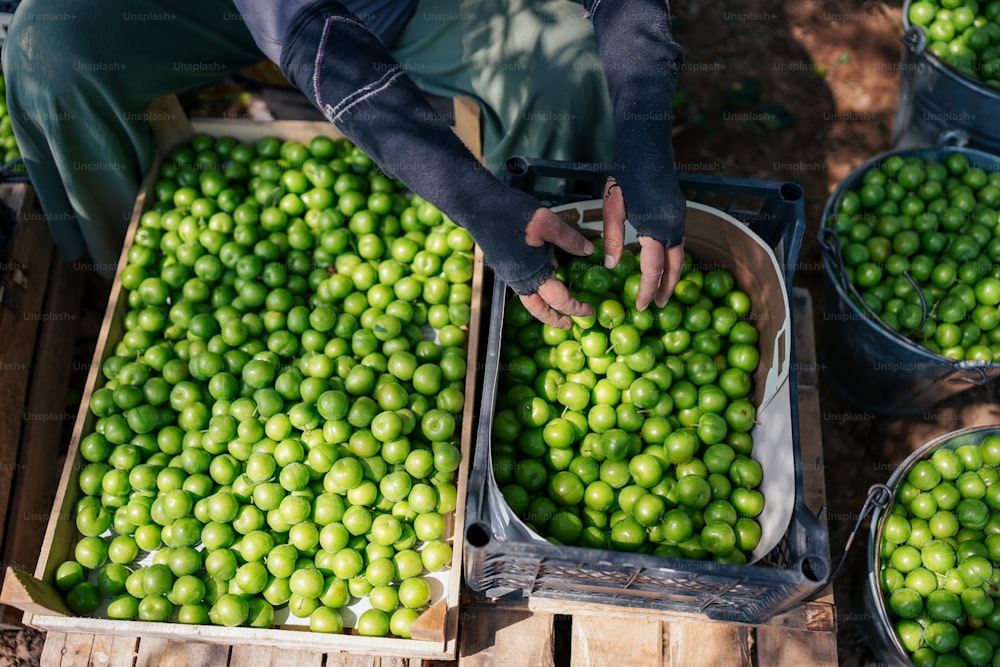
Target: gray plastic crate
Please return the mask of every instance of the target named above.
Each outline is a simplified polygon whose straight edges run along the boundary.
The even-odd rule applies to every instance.
[[[0,48],[6,39],[7,30],[13,18],[15,12],[20,3],[20,0],[5,0],[0,2]]]
[[[777,545],[754,565],[735,565],[556,545],[531,539],[524,524],[515,519],[493,479],[491,457],[492,420],[497,386],[500,341],[505,301],[512,293],[502,281],[494,282],[477,442],[470,478],[466,509],[465,579],[468,586],[478,595],[495,598],[539,597],[679,612],[702,613],[712,619],[757,624],[819,593],[830,574],[828,532],[804,503],[795,372],[789,373],[792,451],[794,456],[794,506],[787,528]],[[681,174],[681,185],[690,201],[707,203],[738,219],[770,245],[782,266],[789,295],[805,222],[802,188],[794,183]],[[600,198],[605,175],[587,165],[513,158],[508,164],[507,181],[550,205]]]

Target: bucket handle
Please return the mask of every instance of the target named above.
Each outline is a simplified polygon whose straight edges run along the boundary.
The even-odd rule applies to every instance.
[[[953,128],[941,132],[937,138],[938,145],[944,147],[966,147],[969,142],[969,136],[967,132],[961,129]]]
[[[919,54],[925,51],[927,44],[927,37],[925,32],[921,26],[912,26],[906,30],[902,40],[904,46],[909,49],[912,54]]]
[[[848,289],[848,282],[845,274],[843,270],[843,264],[840,249],[841,245],[838,232],[835,227],[825,226],[820,228],[817,239],[825,255],[834,263],[835,267],[841,269],[836,277],[838,282],[845,291]]]
[[[852,547],[861,528],[863,521],[877,508],[881,510],[886,508],[893,499],[893,492],[886,484],[876,483],[870,487],[865,501],[846,542],[842,553],[837,564],[818,590],[822,590],[830,584],[844,566],[849,552]]]
[[[835,254],[834,243],[839,243],[839,239],[835,228],[825,226],[820,228],[818,235],[818,241],[822,249],[832,254]],[[833,237],[833,241],[832,241],[827,237]]]
[[[831,255],[839,271],[838,281],[842,289],[850,294],[854,301],[859,304],[869,317],[880,324],[887,331],[894,331],[868,304],[861,296],[854,284],[848,281],[844,267],[839,236],[835,228],[822,227],[818,236],[818,241],[825,252]],[[902,275],[907,279],[916,291],[920,299],[921,309],[921,318],[918,324],[910,331],[902,335],[907,338],[911,338],[915,334],[922,330],[927,321],[928,311],[926,299],[918,284],[908,271],[904,271]],[[833,242],[827,237],[833,237]]]
[[[982,367],[969,367],[962,370],[970,371],[970,374],[963,374],[956,377],[955,380],[959,382],[963,382],[975,386],[979,386],[984,384],[991,379]]]
[[[909,339],[923,328],[927,320],[928,314],[927,303],[922,291],[917,283],[908,271],[904,271],[902,275],[909,281],[916,291],[920,299],[921,307],[921,318],[919,322],[913,329],[906,333],[897,332]],[[896,331],[876,313],[860,295],[853,283],[848,283],[848,287],[852,297],[860,304],[868,316],[880,324],[887,332],[891,332]]]

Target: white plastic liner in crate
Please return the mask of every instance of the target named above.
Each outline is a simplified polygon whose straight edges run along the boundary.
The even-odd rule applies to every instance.
[[[760,463],[764,472],[760,489],[765,498],[764,511],[757,517],[762,529],[761,540],[753,551],[750,564],[756,563],[768,555],[784,537],[793,515],[795,496],[795,477],[790,382],[792,332],[790,309],[784,277],[773,250],[742,223],[731,216],[710,206],[688,201],[685,248],[692,255],[694,264],[726,268],[734,274],[737,288],[750,294],[752,304],[750,319],[760,332],[760,364],[754,375],[753,401],[757,408],[757,425],[752,429],[753,447],[750,457]],[[547,540],[532,530],[513,513],[496,484],[490,456],[487,495],[501,501],[484,503],[489,509],[489,521],[498,540],[526,540],[548,544]],[[601,199],[552,207],[553,211],[585,231],[601,231]],[[626,245],[638,242],[633,228],[626,223]]]

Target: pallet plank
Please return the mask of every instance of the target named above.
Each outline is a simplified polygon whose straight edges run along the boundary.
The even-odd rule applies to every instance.
[[[627,665],[640,665],[652,667],[663,665],[663,624],[657,621],[641,621],[619,618],[603,618],[596,616],[573,617],[570,667],[597,667]],[[703,664],[726,664],[717,662],[704,662]]]
[[[344,652],[326,653],[325,667],[416,667],[417,660],[412,661],[406,658],[388,656],[384,657],[369,655],[361,655]],[[288,663],[276,663],[283,665]]]
[[[41,667],[88,667],[94,639],[93,635],[76,633],[48,633],[40,661]]]
[[[135,663],[139,641],[139,637],[109,636],[98,636],[94,638],[89,664],[93,667],[132,667]]]
[[[829,601],[822,597],[820,600],[807,602],[768,620],[766,626],[817,632],[836,632],[836,609],[832,602],[832,593],[829,593]]]
[[[838,662],[836,633],[830,632],[819,633],[769,627],[762,627],[756,632],[757,660],[759,665],[809,665],[817,667],[836,667]]]
[[[195,665],[228,665],[230,646],[197,642],[180,642],[161,639],[154,639],[142,638],[139,643],[136,667],[189,667]]]
[[[692,623],[706,623],[707,617],[703,614],[625,607],[612,607],[598,603],[588,603],[576,601],[569,603],[562,600],[546,598],[529,598],[528,607],[531,611],[555,614],[573,614],[574,618],[586,616],[596,616],[602,618],[614,617],[636,621],[661,621],[675,624]],[[766,624],[808,631],[835,631],[835,609],[830,602],[809,601],[796,607],[767,621]],[[732,621],[731,625],[753,627],[749,624]]]
[[[248,645],[234,645],[230,656],[229,667],[280,667],[284,665],[294,665],[298,667],[321,667],[324,663],[324,655],[321,651],[297,650],[270,646]]]
[[[535,667],[554,666],[553,629],[553,614],[533,613],[523,610],[513,610],[496,607],[470,607],[462,610],[459,659],[460,667],[491,667],[497,665],[531,665]]]
[[[666,634],[669,638],[669,664],[673,667],[684,667],[688,665],[727,665],[727,667],[749,667],[753,666],[751,646],[752,629],[746,626],[707,622],[705,623],[670,623]],[[770,666],[784,663],[763,662],[759,664]],[[806,663],[787,663],[790,665]]]

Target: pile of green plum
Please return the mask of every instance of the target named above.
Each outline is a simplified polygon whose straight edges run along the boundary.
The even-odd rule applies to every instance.
[[[991,665],[1000,660],[1000,606],[997,602],[1000,568],[1000,436],[991,435],[978,445],[967,444],[954,449],[939,447],[913,465],[896,490],[894,501],[884,518],[878,550],[880,593],[898,639],[915,666],[936,665]]]
[[[119,619],[269,628],[280,611],[317,632],[343,632],[349,625],[360,635],[410,637],[410,624],[435,597],[433,574],[450,566],[453,556],[447,517],[456,509],[467,364],[466,339],[471,310],[474,244],[468,233],[379,171],[370,158],[346,140],[318,136],[306,144],[267,137],[251,143],[199,134],[169,154],[150,193],[119,274],[124,302],[120,338],[106,350],[97,387],[89,397],[91,428],[79,442],[78,500],[72,510],[79,533],[73,557],[59,566],[54,579],[73,613]]]
[[[975,0],[919,0],[910,4],[907,15],[910,25],[921,26],[926,33],[929,52],[956,70],[993,88],[1000,86],[1000,9],[1000,2],[993,0],[989,2],[979,2]]]
[[[589,257],[573,258],[558,270],[575,297],[594,306],[594,315],[574,318],[571,331],[535,322],[515,298],[506,303],[500,351],[499,386],[492,432],[492,460],[495,479],[511,509],[534,530],[555,544],[743,564],[762,538],[758,518],[764,507],[762,466],[750,456],[757,409],[751,399],[752,375],[760,363],[758,331],[749,320],[751,300],[725,268],[697,266],[689,254],[673,297],[665,307],[638,311],[635,307],[640,278],[637,257],[627,250],[615,269],[605,269],[600,246]]]
[[[1000,362],[1000,196],[1000,172],[988,172],[972,165],[962,151],[944,152],[940,161],[894,154],[863,174],[859,188],[843,192],[830,224],[836,229],[845,278],[856,287],[865,305],[893,330],[937,354],[958,361]]]

